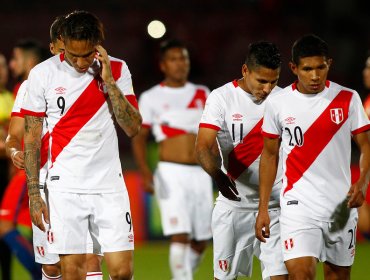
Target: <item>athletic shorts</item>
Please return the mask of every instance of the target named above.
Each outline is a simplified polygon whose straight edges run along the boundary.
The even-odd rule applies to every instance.
[[[189,234],[191,238],[199,241],[212,238],[211,227],[211,221],[213,204],[212,181],[209,175],[198,165],[188,165],[165,162],[159,162],[154,176],[155,194],[160,208],[162,225],[163,231],[166,236],[184,233]]]
[[[223,203],[217,202],[214,208],[212,219],[213,242],[214,258],[213,256],[214,266],[214,277],[221,280],[230,279],[234,279],[239,275],[244,275],[249,277],[252,275],[253,259],[255,255],[261,262],[262,278],[267,280],[271,276],[288,274],[287,270],[284,263],[280,243],[280,231],[279,220],[280,210],[270,210],[270,238],[268,238],[266,243],[261,243],[255,236],[255,224],[257,211],[245,211],[233,208]]]
[[[351,266],[354,260],[356,237],[356,229],[358,218],[357,213],[357,209],[352,209],[351,213],[347,221],[343,221],[343,226],[339,228],[333,223],[320,221],[305,217],[296,216],[291,214],[282,214],[280,218],[281,230],[281,244],[285,261],[296,258],[309,256],[317,258],[319,261],[324,262],[326,261],[337,266]]]
[[[54,253],[49,253],[47,238],[47,233],[42,231],[36,226],[32,222],[33,238],[33,243],[35,258],[35,262],[42,264],[57,264],[60,260],[59,255]],[[86,241],[87,247],[86,249],[87,253],[94,253],[93,246],[93,241],[91,236],[88,231]],[[41,196],[44,201],[47,201],[45,193],[48,190],[40,189]],[[48,224],[43,220],[43,223],[46,230],[50,229]],[[97,253],[99,252],[94,252]]]
[[[31,227],[31,220],[29,212],[28,192],[26,182],[26,176],[24,170],[18,170],[14,176],[9,183],[5,191],[4,196],[1,203],[0,215],[0,219],[12,222],[15,224],[25,225],[23,226]]]
[[[100,253],[134,250],[134,238],[133,225],[131,217],[129,199],[127,191],[115,193],[85,194],[80,194],[54,191],[48,190],[48,199],[50,222],[49,229],[47,232],[48,247],[49,253],[62,254],[79,254],[90,253],[87,249],[87,240],[86,236],[90,233],[93,243],[93,253]]]

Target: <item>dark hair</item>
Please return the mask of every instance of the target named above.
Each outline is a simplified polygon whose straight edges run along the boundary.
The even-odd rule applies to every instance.
[[[22,51],[35,57],[37,61],[37,63],[39,63],[46,59],[50,57],[50,55],[48,49],[44,48],[39,41],[38,41],[34,39],[23,39],[18,42],[14,47],[15,48],[21,49]]]
[[[323,40],[317,36],[313,34],[307,34],[295,41],[292,48],[292,62],[298,65],[301,58],[316,56],[322,56],[326,58],[329,58],[329,53],[328,44]]]
[[[102,43],[104,39],[104,30],[102,22],[93,14],[86,11],[74,11],[66,16],[62,28],[62,36],[64,40],[78,40],[76,41],[84,40],[88,41],[94,45]]]
[[[279,50],[275,44],[269,42],[263,41],[251,43],[248,48],[248,53],[245,62],[246,66],[247,64],[248,69],[252,70],[260,66],[275,70],[281,66],[281,56]]]
[[[56,39],[61,39],[61,35],[63,23],[64,23],[65,17],[64,15],[60,16],[57,16],[56,18],[50,27],[50,38],[51,42],[55,43],[58,40]]]
[[[180,41],[175,39],[170,39],[165,41],[163,41],[160,45],[160,47],[159,51],[160,59],[164,59],[163,58],[168,50],[171,49],[176,48],[187,49],[185,45]]]

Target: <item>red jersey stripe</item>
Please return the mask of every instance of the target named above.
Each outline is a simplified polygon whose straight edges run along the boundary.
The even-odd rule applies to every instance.
[[[11,117],[19,117],[24,118],[24,114],[20,112],[12,112],[11,115]]]
[[[232,179],[236,180],[260,155],[262,151],[263,145],[263,138],[261,133],[261,129],[263,121],[263,117],[243,139],[243,141],[236,146],[230,153],[228,157],[228,174]]]
[[[139,109],[138,107],[138,103],[135,95],[125,95],[125,96],[128,101],[134,108],[138,110]]]
[[[162,132],[168,137],[172,137],[180,135],[187,134],[188,132],[184,130],[170,127],[169,126],[161,125]]]
[[[307,130],[304,134],[304,146],[295,146],[291,151],[286,160],[286,171],[287,185],[284,191],[284,194],[293,188],[294,184],[298,181],[309,168],[336,133],[347,120],[348,118],[350,102],[353,94],[348,91],[341,91]],[[343,109],[342,120],[340,123],[336,123],[332,120],[331,109]]]
[[[238,86],[238,81],[237,80],[233,80],[232,82],[235,88],[239,87]]]
[[[268,138],[278,138],[281,136],[277,134],[268,133],[262,130],[261,133],[262,135]]]
[[[366,125],[353,131],[352,130],[352,135],[354,135],[370,130],[370,124]]]
[[[44,112],[35,112],[23,109],[22,108],[20,113],[24,115],[24,116],[27,115],[33,116],[36,117],[46,117],[46,113]]]
[[[221,129],[221,128],[215,125],[204,123],[200,123],[199,126],[201,128],[207,128],[212,129],[218,131]]]
[[[193,97],[193,98],[189,104],[188,104],[187,108],[204,108],[205,104],[207,98],[206,91],[202,89],[197,89]]]
[[[49,132],[47,132],[42,138],[41,142],[41,146],[40,163],[40,168],[41,168],[47,163],[48,159],[49,142],[50,136]]]
[[[147,129],[151,128],[151,125],[149,124],[142,123],[142,127],[145,128],[149,128]]]

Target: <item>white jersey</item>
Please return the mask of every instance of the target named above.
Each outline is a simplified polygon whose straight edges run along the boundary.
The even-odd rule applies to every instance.
[[[240,202],[232,201],[226,198],[220,193],[217,200],[222,201],[234,207],[241,207],[251,209],[258,209],[259,197],[259,163],[263,145],[263,139],[261,132],[265,102],[257,102],[253,95],[244,91],[243,89],[239,87],[236,80],[212,91],[207,101],[201,120],[200,127],[209,128],[218,131],[217,138],[222,157],[222,170],[230,176],[235,181],[237,189],[241,198]],[[269,204],[270,208],[279,206],[279,196],[281,185],[281,179],[282,175],[279,167],[272,196]],[[274,92],[278,91],[279,87],[275,87]]]
[[[199,123],[206,99],[209,94],[209,89],[206,87],[188,82],[182,87],[176,88],[168,87],[163,84],[159,84],[144,92],[142,94],[139,99],[139,106],[143,121],[143,127],[151,128],[156,141],[160,142],[168,138],[184,134],[197,134]]]
[[[49,145],[49,138],[50,134],[47,130],[47,124],[46,119],[44,119],[42,135],[41,147],[40,162],[40,170],[39,179],[40,185],[44,185],[46,180],[47,172],[48,149]],[[13,107],[11,115],[12,117],[15,116],[19,117],[24,118],[24,114],[21,111],[22,106],[23,102],[26,92],[28,82],[25,80],[20,86],[18,90],[17,94]]]
[[[335,208],[344,201],[351,184],[350,169],[351,143],[351,136],[366,131],[370,129],[370,122],[363,109],[359,95],[356,91],[341,86],[335,83],[327,81],[325,89],[317,94],[303,94],[298,91],[295,84],[287,87],[274,96],[268,99],[266,103],[266,109],[263,126],[263,134],[269,138],[281,137],[283,153],[283,187],[281,199],[282,212],[287,211],[295,212],[295,214],[325,221],[330,221]]]
[[[47,116],[50,141],[47,184],[49,189],[53,189],[64,192],[89,193],[119,192],[123,190],[124,184],[119,156],[117,136],[113,120],[113,116],[108,95],[105,86],[98,73],[100,64],[96,60],[86,73],[78,73],[64,58],[64,54],[59,54],[35,66],[29,75],[27,91],[21,110],[25,115],[40,116]],[[124,61],[110,57],[112,73],[117,85],[130,103],[137,107],[136,99],[132,89],[131,75]]]

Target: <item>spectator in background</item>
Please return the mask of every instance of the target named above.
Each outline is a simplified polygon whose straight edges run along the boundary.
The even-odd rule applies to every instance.
[[[6,89],[6,85],[8,81],[8,77],[9,71],[7,64],[6,59],[4,55],[0,53],[0,201],[2,198],[5,190],[9,180],[9,162],[5,155],[5,139],[10,118],[11,109],[14,103],[14,99],[12,93]],[[11,255],[10,251],[7,246],[3,241],[0,241],[0,253],[1,279],[6,280],[10,280],[10,267]]]

